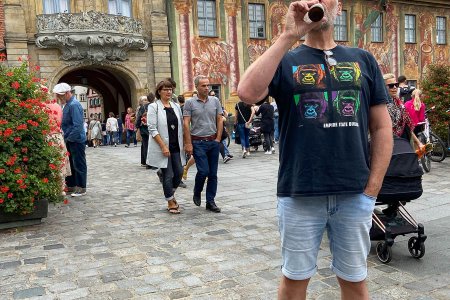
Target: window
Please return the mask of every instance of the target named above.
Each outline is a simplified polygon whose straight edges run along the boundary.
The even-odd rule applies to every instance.
[[[44,14],[67,13],[71,12],[70,11],[70,7],[69,0],[44,0],[43,2],[43,6]]]
[[[372,42],[383,42],[383,15],[380,13],[375,21],[372,23],[371,28],[371,38]]]
[[[405,15],[405,43],[416,43],[416,16],[414,15]]]
[[[265,20],[265,9],[263,4],[249,4],[249,13],[248,11],[249,17],[249,24],[250,38],[259,38],[263,39],[266,37],[265,30],[266,23]]]
[[[213,37],[217,36],[217,31],[216,26],[217,22],[216,9],[216,2],[211,0],[198,0],[197,5],[198,3],[198,28],[200,36],[213,36]]]
[[[407,80],[407,85],[413,87],[417,87],[417,80]]]
[[[109,14],[126,16],[127,17],[131,17],[131,0],[108,0],[108,2]]]
[[[347,35],[347,11],[343,10],[340,15],[336,17],[334,24],[334,37],[336,41],[346,41],[348,40]]]
[[[80,99],[80,102],[85,102],[86,100],[85,96],[87,96],[85,94],[81,94],[79,95]]]
[[[209,87],[210,91],[214,91],[215,95],[215,97],[219,98],[220,101],[220,99],[221,85],[210,85]]]
[[[446,39],[447,33],[446,26],[447,26],[445,17],[436,17],[436,43],[439,44],[446,44]]]

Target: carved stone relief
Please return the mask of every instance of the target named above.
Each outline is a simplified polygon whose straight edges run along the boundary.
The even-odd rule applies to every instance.
[[[115,16],[97,12],[90,11],[76,14],[63,14],[41,15],[37,16],[37,24],[36,45],[40,48],[57,48],[61,50],[62,54],[61,59],[66,60],[88,60],[98,62],[106,60],[117,61],[123,61],[127,59],[127,52],[130,50],[146,50],[148,46],[142,35],[142,24],[138,21],[134,19],[122,16]]]

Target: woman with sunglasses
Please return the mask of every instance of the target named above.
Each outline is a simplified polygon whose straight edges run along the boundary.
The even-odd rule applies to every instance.
[[[391,98],[391,102],[387,104],[388,111],[392,120],[393,132],[394,135],[410,140],[412,139],[414,144],[417,149],[421,149],[423,146],[414,133],[415,126],[410,117],[404,106],[403,102],[399,99],[398,87],[399,85],[396,78],[394,74],[388,73],[383,76],[388,93]]]
[[[162,172],[162,182],[164,195],[168,205],[167,210],[172,214],[180,214],[179,206],[174,196],[175,191],[180,185],[185,159],[183,136],[183,121],[182,112],[179,104],[171,101],[173,90],[173,84],[167,79],[158,83],[155,91],[156,101],[148,106],[147,120],[149,135],[153,138],[149,138],[147,164],[151,166],[160,168]]]

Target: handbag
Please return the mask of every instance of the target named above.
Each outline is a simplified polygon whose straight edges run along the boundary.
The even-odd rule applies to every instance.
[[[245,122],[245,128],[250,129],[254,128],[253,127],[253,125],[249,123],[248,122],[244,117],[240,109],[239,104],[237,104],[237,107],[240,114],[242,118]]]

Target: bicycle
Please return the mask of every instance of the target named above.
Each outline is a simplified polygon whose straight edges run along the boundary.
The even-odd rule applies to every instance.
[[[446,156],[446,148],[444,143],[432,130],[430,126],[428,118],[426,117],[424,122],[419,123],[418,125],[424,126],[424,130],[420,131],[417,136],[421,143],[425,145],[426,143],[430,143],[432,146],[432,150],[424,155],[421,159],[422,166],[423,166],[425,171],[429,172],[431,167],[430,160],[434,162],[440,162],[444,160]],[[425,115],[431,112],[435,109],[435,106],[430,107],[432,108],[427,109]]]
[[[447,150],[447,149],[444,142],[432,131],[430,126],[429,131],[429,140],[433,147],[431,152],[430,153],[430,159],[434,162],[441,162],[446,158]],[[432,111],[435,109],[435,105],[428,110],[426,112]]]

